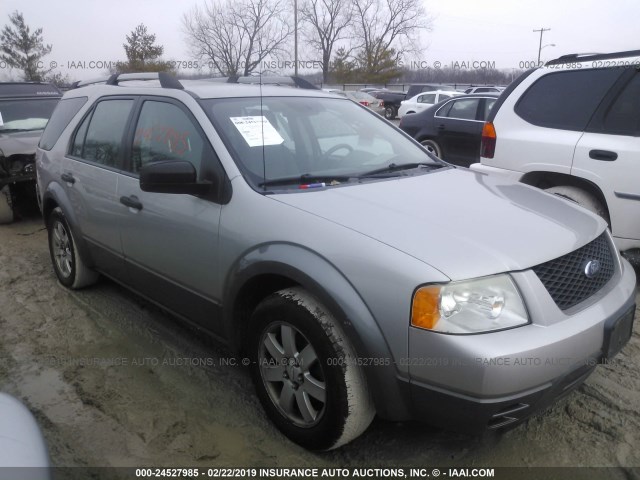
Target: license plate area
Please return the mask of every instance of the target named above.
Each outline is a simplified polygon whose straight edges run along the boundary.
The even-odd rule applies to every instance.
[[[619,353],[624,346],[630,339],[632,332],[635,313],[635,305],[622,315],[622,316],[611,322],[608,322],[605,326],[604,339],[601,362],[612,358]]]

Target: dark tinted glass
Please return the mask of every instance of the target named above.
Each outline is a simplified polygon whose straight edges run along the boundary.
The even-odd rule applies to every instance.
[[[617,97],[609,108],[605,115],[603,127],[604,133],[626,135],[637,135],[640,131],[640,74],[636,73],[624,89]]]
[[[74,98],[64,99],[59,102],[50,119],[41,137],[39,145],[41,149],[49,150],[53,147],[64,130],[72,119],[78,112],[82,106],[86,103],[88,97],[78,97]]]
[[[535,125],[553,128],[580,131],[584,130],[591,117],[607,92],[620,75],[623,69],[609,68],[559,72],[548,74],[540,78],[526,91],[518,102],[515,108],[516,113],[525,120]]]

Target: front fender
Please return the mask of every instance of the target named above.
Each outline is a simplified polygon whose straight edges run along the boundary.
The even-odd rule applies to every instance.
[[[284,243],[276,243],[257,246],[237,260],[229,271],[225,282],[226,288],[224,294],[225,316],[224,321],[227,334],[236,348],[240,347],[239,329],[237,312],[232,308],[242,287],[255,278],[262,275],[275,275],[286,278],[302,286],[321,301],[341,325],[357,353],[360,359],[389,359],[387,365],[365,361],[363,365],[378,414],[391,420],[403,420],[409,418],[404,389],[406,382],[402,381],[397,370],[389,347],[374,317],[362,298],[346,277],[326,259],[302,246]],[[312,276],[307,272],[314,272]]]

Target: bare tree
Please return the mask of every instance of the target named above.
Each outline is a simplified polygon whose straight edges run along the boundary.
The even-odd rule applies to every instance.
[[[239,75],[248,75],[255,71],[266,58],[273,56],[277,57],[284,52],[286,43],[291,34],[292,27],[286,20],[286,3],[275,0],[212,0],[201,9],[197,6],[183,17],[183,29],[193,53],[199,58],[209,62],[212,69],[224,76]]]
[[[328,83],[331,64],[331,60],[334,48],[337,42],[346,38],[348,28],[353,20],[353,8],[351,0],[305,0],[301,7],[301,20],[309,26],[305,31],[305,36],[310,46],[322,55],[322,67],[323,81]]]
[[[359,64],[364,73],[372,75],[380,74],[380,68],[391,63],[397,64],[403,54],[418,50],[420,31],[431,31],[432,20],[427,14],[420,0],[352,0],[355,10],[354,29],[353,36],[358,44],[357,48]]]

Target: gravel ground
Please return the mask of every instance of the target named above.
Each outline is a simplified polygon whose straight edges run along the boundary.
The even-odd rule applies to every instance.
[[[256,399],[247,371],[240,366],[223,365],[228,352],[207,343],[193,331],[106,279],[83,291],[71,292],[58,285],[51,267],[43,222],[34,214],[13,224],[0,227],[0,390],[17,396],[35,413],[48,443],[54,466],[230,466],[309,467],[404,466],[599,466],[620,468],[606,470],[599,478],[637,478],[640,461],[640,357],[639,321],[631,340],[612,365],[600,366],[581,388],[543,414],[502,435],[475,437],[438,431],[419,424],[398,424],[376,420],[363,436],[340,450],[324,454],[312,454],[287,441],[266,419]],[[199,359],[198,365],[189,364],[187,359]]]

